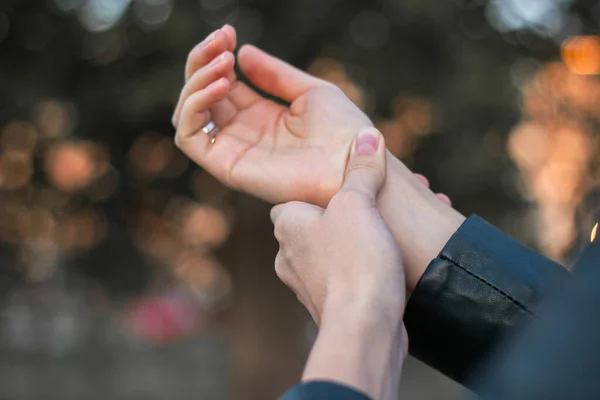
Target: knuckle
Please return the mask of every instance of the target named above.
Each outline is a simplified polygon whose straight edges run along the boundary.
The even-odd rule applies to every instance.
[[[274,229],[274,235],[276,239],[281,245],[285,243],[285,232],[282,226],[283,224],[279,221],[275,224]]]
[[[278,278],[285,283],[288,284],[290,275],[289,267],[287,262],[281,250],[277,254],[275,261],[275,272]]]
[[[183,121],[188,118],[190,114],[190,110],[193,99],[195,94],[193,93],[187,97],[183,102],[181,105],[180,118],[179,124],[181,125],[182,121]]]
[[[182,147],[182,140],[181,136],[182,136],[179,129],[178,129],[175,134],[174,138],[174,142],[177,148],[181,149]]]
[[[279,218],[279,219],[275,225],[274,233],[276,238],[281,245],[290,241],[290,236],[294,236],[293,235],[292,223],[288,219],[284,213]]]
[[[322,80],[321,83],[317,89],[319,91],[323,93],[338,95],[344,93],[342,89],[338,86],[333,83],[328,81]]]
[[[336,96],[338,98],[347,98],[346,94],[343,89],[335,84],[331,83],[330,82],[326,89],[332,96]]]
[[[186,135],[181,127],[178,127],[175,133],[174,140],[175,146],[180,150],[185,152],[186,139]]]
[[[294,202],[285,205],[277,211],[280,213],[275,222],[274,232],[277,239],[280,243],[285,242],[292,242],[300,236],[305,224],[304,221],[299,218]]]
[[[355,161],[351,163],[350,164],[347,169],[346,174],[357,171],[369,171],[367,172],[375,171],[377,170],[376,166],[371,163],[364,161],[366,160],[360,161],[353,160]]]

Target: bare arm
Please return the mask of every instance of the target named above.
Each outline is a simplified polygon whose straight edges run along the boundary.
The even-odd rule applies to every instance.
[[[299,297],[320,327],[319,334],[304,371],[303,381],[333,381],[356,389],[375,399],[392,399],[396,395],[402,361],[407,349],[407,338],[402,321],[405,299],[405,284],[402,258],[393,238],[376,207],[376,198],[384,182],[386,165],[386,150],[380,133],[373,129],[368,129],[359,134],[349,160],[344,184],[325,209],[305,203],[294,202],[274,207],[272,214],[276,236],[281,246],[276,262],[276,273]]]
[[[409,291],[413,290],[429,264],[436,256],[464,221],[465,217],[442,201],[419,181],[404,164],[388,152],[387,157],[387,172],[385,184],[378,198],[378,207],[402,254],[405,265],[406,284]]]

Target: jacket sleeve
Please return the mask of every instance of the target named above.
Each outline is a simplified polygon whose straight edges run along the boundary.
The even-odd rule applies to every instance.
[[[412,294],[407,305],[404,321],[410,338],[410,354],[465,386],[473,372],[489,355],[502,336],[518,324],[537,318],[533,307],[538,301],[570,279],[570,273],[560,265],[542,256],[499,231],[477,216],[469,217],[452,237],[436,259],[431,262]]]
[[[313,381],[297,384],[279,399],[282,400],[371,400],[367,396],[343,385],[332,382]]]
[[[482,368],[478,378],[474,380],[476,391],[486,399],[499,400],[533,400],[600,399],[600,358],[597,351],[600,346],[600,320],[598,312],[600,305],[600,243],[594,243],[585,250],[584,256],[575,267],[573,279],[564,289],[551,295],[539,305],[539,318],[516,332],[498,349],[486,368]]]

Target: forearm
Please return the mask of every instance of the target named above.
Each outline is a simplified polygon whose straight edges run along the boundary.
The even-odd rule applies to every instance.
[[[402,324],[398,322],[401,318],[396,315],[397,311],[386,312],[387,307],[366,300],[360,304],[340,303],[328,304],[323,315],[318,337],[312,350],[303,375],[303,381],[334,381],[362,392],[374,399],[391,399],[396,395],[398,382],[402,365]]]
[[[432,192],[423,185],[405,165],[388,152],[386,181],[378,199],[378,207],[388,227],[392,233],[403,255],[405,265],[406,283],[409,291],[413,290],[429,264],[436,256],[464,221],[465,217],[439,200]]]

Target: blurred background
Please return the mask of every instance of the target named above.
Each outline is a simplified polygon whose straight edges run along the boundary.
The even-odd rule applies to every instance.
[[[252,43],[312,73],[336,83],[377,122],[391,150],[417,172],[429,177],[435,190],[448,193],[462,214],[476,213],[527,244],[568,266],[595,224],[598,202],[600,103],[600,0],[0,0],[0,399],[275,399],[297,380],[317,330],[294,297],[276,278],[272,267],[277,248],[265,203],[227,190],[175,149],[170,118],[182,84],[187,52],[213,30],[228,22],[238,29],[240,43]],[[458,398],[461,388],[413,359],[409,361],[403,377],[403,399]]]

